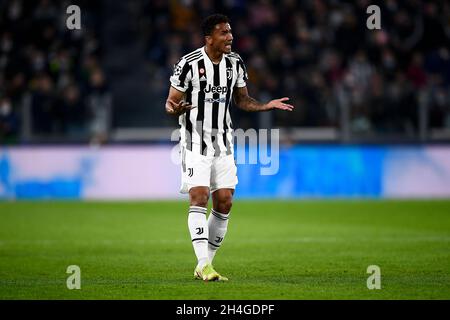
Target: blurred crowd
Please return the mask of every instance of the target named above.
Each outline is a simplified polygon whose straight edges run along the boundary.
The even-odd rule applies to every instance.
[[[101,13],[100,2],[91,1],[11,0],[0,0],[0,140],[4,143],[15,143],[25,130],[30,135],[41,137],[59,137],[70,140],[89,139],[94,142],[101,142],[105,140],[108,129],[108,110],[112,101],[101,65],[102,54],[98,31],[101,21]],[[66,20],[69,16],[65,9],[71,4],[78,4],[82,9],[82,30],[69,30],[66,26]]]
[[[137,36],[145,45],[145,61],[149,78],[149,90],[162,99],[166,98],[173,64],[183,55],[203,45],[204,40],[200,32],[200,23],[207,15],[219,12],[230,16],[234,39],[233,49],[243,57],[248,69],[250,94],[261,101],[288,96],[296,108],[293,113],[273,112],[265,125],[295,127],[339,127],[346,124],[353,133],[398,134],[417,135],[420,119],[425,114],[428,127],[450,128],[450,5],[449,1],[388,0],[384,1],[292,0],[226,0],[220,1],[198,0],[128,0],[127,5],[134,14]],[[104,8],[109,1],[0,0],[0,142],[15,141],[27,131],[39,136],[87,137],[92,141],[101,143],[106,140],[111,123],[111,94],[102,64],[105,57],[101,47],[106,36],[115,38],[116,34],[100,34],[104,18]],[[261,126],[261,114],[245,113],[233,108],[234,126],[244,128]],[[66,29],[66,7],[77,3],[82,9],[82,30]],[[370,4],[377,4],[381,10],[381,30],[369,30],[365,24],[369,15],[366,10]]]
[[[360,133],[369,132],[393,134],[409,134],[414,136],[417,132],[421,105],[426,105],[428,109],[428,126],[450,128],[450,98],[449,94],[450,68],[450,3],[445,1],[399,1],[395,0],[377,1],[360,0],[356,1],[292,0],[273,1],[263,0],[192,1],[188,0],[172,1],[148,0],[142,10],[142,33],[148,45],[147,54],[150,71],[160,95],[166,95],[170,66],[186,53],[204,44],[199,28],[202,18],[212,13],[220,12],[230,16],[234,39],[233,50],[239,53],[246,63],[250,80],[248,84],[251,95],[263,101],[288,95],[296,108],[294,114],[279,112],[273,113],[272,126],[302,126],[309,127],[341,125],[341,110],[347,110],[350,120],[348,124],[352,132]],[[381,30],[370,30],[365,26],[369,14],[365,11],[370,4],[377,4],[381,10]],[[235,111],[239,127],[258,127],[258,115]]]

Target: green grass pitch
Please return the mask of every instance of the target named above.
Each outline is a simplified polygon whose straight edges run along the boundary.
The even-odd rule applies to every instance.
[[[187,202],[0,202],[0,299],[445,299],[450,299],[450,201],[342,201],[239,201],[234,203],[227,236],[214,262],[216,269],[230,278],[229,283],[194,281],[193,272],[196,263],[187,228]],[[66,270],[69,265],[78,265],[81,270],[81,290],[68,290],[66,286]],[[369,290],[366,285],[368,265],[378,265],[381,270],[381,290]]]

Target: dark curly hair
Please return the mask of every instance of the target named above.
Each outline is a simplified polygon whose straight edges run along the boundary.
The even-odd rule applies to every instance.
[[[214,29],[214,28],[217,24],[224,23],[230,23],[230,22],[227,16],[220,14],[213,14],[204,19],[201,26],[202,30],[204,36],[210,36]]]

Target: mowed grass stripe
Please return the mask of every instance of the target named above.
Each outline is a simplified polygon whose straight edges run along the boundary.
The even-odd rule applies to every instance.
[[[450,201],[443,200],[431,201],[378,201],[370,200],[348,201],[238,201],[234,204],[227,237],[214,262],[216,269],[231,279],[229,283],[206,283],[192,280],[195,260],[187,228],[188,203],[167,201],[149,202],[0,202],[0,299],[445,299],[450,299]],[[81,266],[82,290],[70,290],[66,289],[66,267],[73,264]],[[380,265],[382,276],[382,290],[368,290],[366,267],[373,264]]]

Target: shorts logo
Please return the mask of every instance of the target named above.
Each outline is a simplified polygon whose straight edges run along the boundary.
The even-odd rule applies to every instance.
[[[224,237],[221,237],[217,236],[215,242],[218,243],[222,242],[223,238]]]
[[[210,92],[214,94],[214,93],[225,94],[228,90],[227,86],[211,86],[211,84],[209,84],[204,90],[205,93],[210,93]]]
[[[202,227],[196,228],[197,231],[196,234],[199,235],[203,234],[204,230]]]
[[[193,168],[188,168],[188,176],[191,177],[193,176]]]

